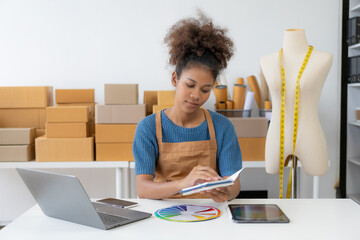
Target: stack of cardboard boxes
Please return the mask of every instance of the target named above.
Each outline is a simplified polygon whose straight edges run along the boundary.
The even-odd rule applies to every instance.
[[[157,105],[153,105],[153,113],[155,113],[163,109],[172,107],[175,103],[175,90],[164,90],[160,91],[157,91]]]
[[[94,89],[56,89],[55,92],[55,97],[56,105],[59,106],[88,106],[89,108],[89,130],[90,136],[94,135],[95,133],[95,98]]]
[[[24,161],[34,160],[35,156],[35,150],[34,145],[35,137],[36,133],[35,128],[0,128],[0,162]]]
[[[94,161],[94,136],[89,137],[89,106],[57,106],[55,107],[48,107],[46,113],[46,138],[45,136],[37,138],[35,142],[36,148],[36,161]]]
[[[242,161],[265,161],[265,148],[266,136],[268,128],[268,120],[265,118],[228,118],[233,123],[238,139],[241,150],[242,156]]]
[[[105,105],[96,105],[95,117],[96,147],[96,161],[134,161],[132,150],[132,145],[137,124],[139,122],[146,116],[146,104],[138,104],[138,84],[105,84]]]
[[[45,134],[46,111],[46,107],[53,105],[53,100],[52,87],[41,86],[37,87],[0,87],[0,128],[36,128],[36,135],[40,136]]]

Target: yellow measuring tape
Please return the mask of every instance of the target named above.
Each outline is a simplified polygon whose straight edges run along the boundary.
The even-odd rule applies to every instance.
[[[286,90],[285,79],[285,74],[282,57],[283,49],[279,50],[279,58],[281,69],[281,110],[280,117],[281,115],[280,128],[280,152],[279,171],[280,175],[279,188],[279,198],[283,198],[283,180],[284,166],[287,166],[288,162],[286,160],[284,165],[284,134],[285,116],[285,94]],[[303,73],[307,65],[309,59],[313,50],[313,46],[309,46],[308,50],[296,79],[295,93],[294,114],[293,142],[292,160],[294,161],[294,157],[297,135],[298,118],[299,106],[300,84],[300,80]],[[291,166],[288,182],[287,191],[287,198],[290,198],[291,194],[292,182],[292,173],[293,163]]]

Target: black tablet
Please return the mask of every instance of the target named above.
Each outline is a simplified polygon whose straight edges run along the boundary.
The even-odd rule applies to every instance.
[[[232,215],[233,220],[237,223],[288,223],[290,222],[288,218],[279,207],[275,204],[229,204],[228,206]]]

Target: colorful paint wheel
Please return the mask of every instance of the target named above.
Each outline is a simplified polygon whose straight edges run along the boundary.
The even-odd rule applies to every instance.
[[[181,222],[191,222],[204,221],[216,218],[221,215],[221,211],[219,209],[209,206],[187,205],[177,205],[166,208],[160,209],[155,212],[155,216],[156,216],[161,219],[170,221]]]

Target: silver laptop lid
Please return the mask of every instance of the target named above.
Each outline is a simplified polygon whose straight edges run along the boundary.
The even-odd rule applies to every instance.
[[[79,181],[75,176],[58,174],[36,170],[18,168],[16,169],[25,183],[42,210],[47,216],[69,221],[77,223],[102,229],[106,229],[103,223],[84,189]]]

